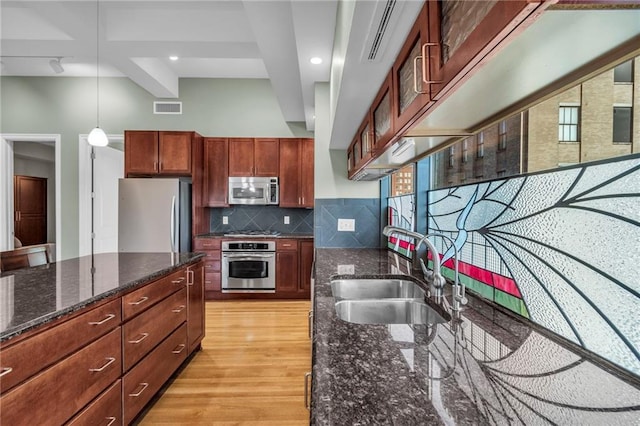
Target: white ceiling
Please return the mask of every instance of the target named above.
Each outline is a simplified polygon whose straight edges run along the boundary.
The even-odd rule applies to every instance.
[[[136,0],[128,1],[100,0],[99,5],[99,45],[97,45],[97,2],[92,0],[58,1],[2,0],[0,7],[0,48],[3,76],[96,76],[97,48],[99,52],[100,76],[125,76],[158,98],[179,98],[179,78],[264,78],[270,80],[286,121],[296,122],[305,121],[309,130],[314,130],[314,83],[329,81],[336,29],[338,0],[254,0],[178,1]],[[362,1],[343,1],[341,6],[353,13],[346,25],[348,42],[340,52],[341,80],[335,107],[331,147],[346,148],[417,15],[421,2],[414,0],[382,1],[366,0]],[[366,60],[367,50],[387,3],[395,5],[381,51],[375,61]],[[60,56],[64,72],[57,75],[49,65],[49,60]],[[325,61],[319,66],[308,61],[315,55]],[[178,62],[169,60],[170,55],[180,56]]]

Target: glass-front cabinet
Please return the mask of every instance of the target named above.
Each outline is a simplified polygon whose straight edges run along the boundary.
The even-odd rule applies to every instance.
[[[393,123],[393,104],[392,106],[394,92],[392,82],[392,73],[389,73],[382,86],[372,105],[373,135],[373,142],[374,150],[381,150],[390,142],[395,130]]]

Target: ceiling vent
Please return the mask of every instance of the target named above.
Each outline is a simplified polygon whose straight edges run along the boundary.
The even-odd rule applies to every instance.
[[[376,59],[385,39],[386,32],[389,27],[389,23],[394,9],[396,5],[396,0],[387,0],[386,3],[379,2],[380,6],[384,5],[381,11],[376,10],[376,15],[379,15],[378,25],[375,33],[370,33],[368,38],[371,45],[369,51],[367,58],[370,61],[376,61]],[[376,27],[373,24],[372,29]]]
[[[167,102],[157,101],[153,103],[153,108],[154,114],[182,114],[182,102]]]

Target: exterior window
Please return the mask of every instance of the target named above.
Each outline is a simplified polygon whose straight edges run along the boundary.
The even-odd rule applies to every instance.
[[[484,156],[484,133],[482,132],[477,135],[477,158],[483,158]]]
[[[462,161],[463,163],[467,163],[468,161],[468,142],[466,138],[464,141],[463,139],[462,152]]]
[[[633,83],[633,60],[630,60],[621,64],[614,68],[614,83]]]
[[[632,107],[614,107],[613,112],[613,143],[632,143]]]
[[[394,172],[391,176],[391,196],[398,196],[408,194],[412,194],[414,191],[414,162]]]
[[[506,120],[505,122],[504,120],[500,122],[499,127],[499,133],[498,150],[502,151],[506,150],[507,146],[507,129]]]
[[[449,149],[449,159],[448,163],[450,168],[453,168],[455,165],[455,146],[451,146]]]
[[[580,107],[576,106],[559,106],[559,118],[558,137],[560,142],[578,142],[580,137],[579,132],[579,117]]]

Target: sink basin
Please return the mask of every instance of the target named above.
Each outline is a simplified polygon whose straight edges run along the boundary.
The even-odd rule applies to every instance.
[[[421,299],[425,297],[425,292],[418,285],[411,281],[399,279],[339,279],[331,281],[332,294],[337,299],[377,299],[398,298]]]
[[[431,325],[447,321],[426,304],[418,300],[406,299],[361,299],[359,300],[346,300],[338,301],[335,305],[337,316],[341,319],[348,322],[360,324],[427,324]]]

